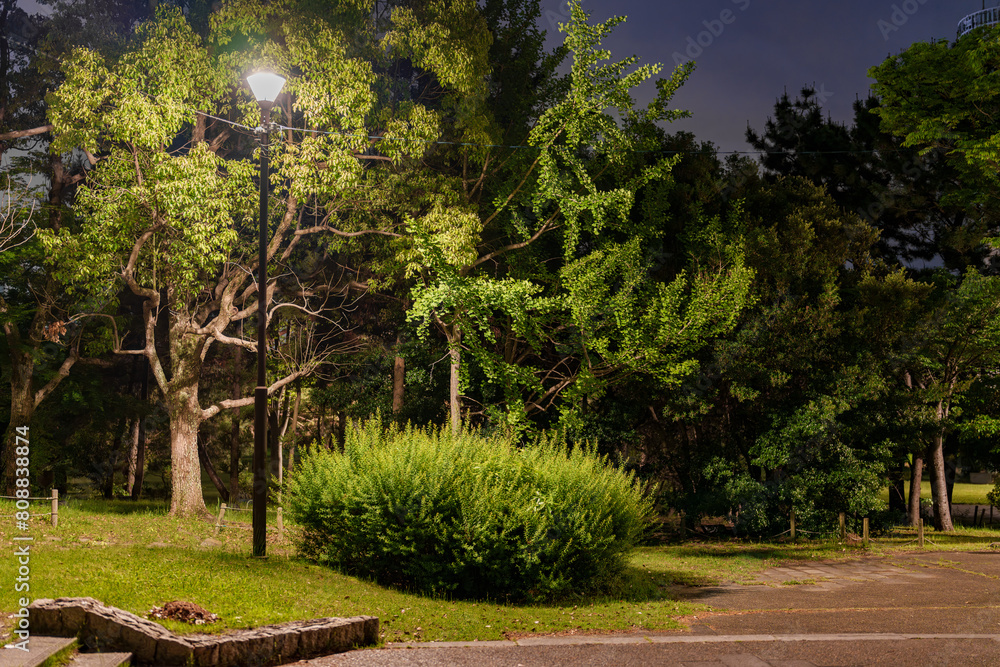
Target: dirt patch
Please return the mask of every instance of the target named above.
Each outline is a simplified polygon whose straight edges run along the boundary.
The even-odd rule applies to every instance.
[[[218,620],[218,616],[193,603],[181,601],[167,602],[163,607],[155,607],[149,611],[149,618],[175,620],[197,625],[212,623]]]

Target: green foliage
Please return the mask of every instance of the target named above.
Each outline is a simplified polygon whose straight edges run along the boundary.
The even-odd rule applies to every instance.
[[[974,248],[986,237],[996,235],[995,205],[991,193],[997,186],[997,149],[1000,144],[1000,126],[997,121],[997,112],[1000,107],[1000,43],[997,39],[999,31],[992,29],[975,31],[952,43],[945,41],[917,43],[868,71],[875,82],[872,88],[882,103],[874,112],[880,117],[882,129],[903,138],[903,146],[915,147],[925,154],[940,151],[958,172],[957,186],[945,184],[946,199],[962,207],[964,223],[955,233],[965,237],[965,244]]]
[[[795,513],[799,527],[813,531],[829,531],[836,525],[838,512],[865,516],[884,507],[880,499],[886,468],[888,442],[869,443],[865,446],[854,446],[852,435],[845,427],[843,415],[849,405],[830,397],[819,397],[804,405],[786,418],[776,417],[774,427],[760,436],[750,452],[754,465],[769,472],[764,479],[754,478],[749,470],[735,471],[720,459],[709,466],[708,474],[721,488],[728,506],[738,508],[737,527],[740,531],[755,535],[776,535],[787,529],[791,512]]]
[[[470,431],[455,436],[432,429],[383,430],[378,420],[348,432],[344,452],[311,448],[286,484],[285,497],[291,516],[305,528],[300,550],[309,557],[379,581],[430,593],[479,598],[544,599],[593,588],[622,573],[627,553],[639,538],[652,508],[634,477],[616,470],[587,448],[567,450],[560,440],[541,440],[518,451],[507,440]]]
[[[995,484],[994,488],[987,493],[987,499],[990,504],[994,507],[1000,509],[1000,479],[998,479]]]

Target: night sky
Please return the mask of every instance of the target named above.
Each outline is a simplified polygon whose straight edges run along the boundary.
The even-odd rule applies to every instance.
[[[617,14],[628,18],[604,44],[617,60],[635,54],[644,62],[659,62],[672,70],[677,56],[695,55],[697,67],[688,82],[674,98],[674,107],[691,111],[694,117],[673,123],[667,130],[693,132],[699,140],[713,141],[720,150],[748,150],[744,137],[748,120],[753,128],[761,130],[776,100],[786,88],[793,97],[805,85],[813,85],[825,99],[823,106],[836,121],[851,121],[855,96],[866,96],[871,82],[866,70],[915,42],[943,39],[955,40],[958,22],[966,15],[983,8],[982,0],[842,0],[826,2],[802,0],[583,0],[582,6],[596,22]],[[544,26],[553,40],[559,22],[568,20],[564,0],[542,0]],[[996,6],[996,0],[986,0],[985,7]],[[647,99],[654,89],[646,90]]]
[[[793,97],[805,85],[814,85],[831,117],[840,121],[851,121],[853,100],[869,91],[868,69],[913,43],[938,39],[954,40],[960,18],[985,6],[982,0],[750,0],[583,0],[582,4],[596,22],[617,14],[627,17],[605,44],[616,59],[638,54],[642,62],[660,62],[672,70],[678,58],[694,58],[698,68],[674,99],[674,107],[691,111],[694,117],[676,122],[668,130],[693,132],[699,139],[713,141],[723,151],[749,149],[744,139],[747,123],[761,130],[776,100],[786,88]],[[569,20],[565,0],[541,0],[543,25],[553,46],[560,39],[557,24]],[[637,94],[641,103],[647,100],[655,90],[651,84]],[[21,0],[20,5],[30,12],[38,8],[34,0]],[[986,0],[985,7],[995,6],[999,0]]]

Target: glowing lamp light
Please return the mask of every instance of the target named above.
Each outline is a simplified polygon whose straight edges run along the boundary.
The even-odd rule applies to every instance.
[[[272,104],[276,99],[285,84],[286,79],[276,74],[269,72],[258,72],[247,77],[246,79],[257,101],[262,104]]]

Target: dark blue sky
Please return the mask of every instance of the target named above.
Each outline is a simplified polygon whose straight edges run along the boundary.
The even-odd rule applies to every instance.
[[[691,131],[701,140],[711,140],[722,150],[746,150],[744,134],[747,123],[760,130],[785,87],[794,96],[805,84],[814,85],[825,98],[824,106],[835,120],[848,121],[853,115],[851,106],[857,95],[866,96],[870,83],[866,70],[915,42],[941,39],[954,40],[960,18],[983,7],[982,0],[842,0],[826,2],[800,0],[583,0],[582,6],[596,21],[623,14],[628,20],[604,43],[616,59],[635,54],[644,62],[660,62],[672,70],[678,56],[693,55],[698,67],[674,99],[674,107],[690,110],[695,117],[674,123],[670,129]],[[563,0],[542,0],[544,26],[550,30],[550,40],[557,31],[556,24],[569,16]],[[996,0],[987,0],[986,7],[996,6]]]
[[[702,0],[583,0],[582,4],[596,22],[617,14],[628,18],[605,43],[617,60],[635,54],[644,62],[659,62],[672,69],[679,58],[694,58],[698,68],[674,99],[674,107],[692,111],[695,117],[675,122],[670,129],[691,131],[701,140],[711,140],[722,150],[747,150],[744,135],[748,120],[754,128],[761,129],[777,98],[786,88],[793,96],[805,85],[814,85],[833,119],[850,122],[855,96],[866,96],[870,83],[866,70],[915,42],[955,38],[959,19],[985,6],[982,0]],[[553,44],[560,38],[557,24],[569,20],[565,0],[542,0],[542,22]],[[37,6],[34,0],[20,0],[21,6],[32,12]],[[651,84],[638,93],[641,102],[655,90]],[[985,7],[995,6],[999,0],[986,0]]]

